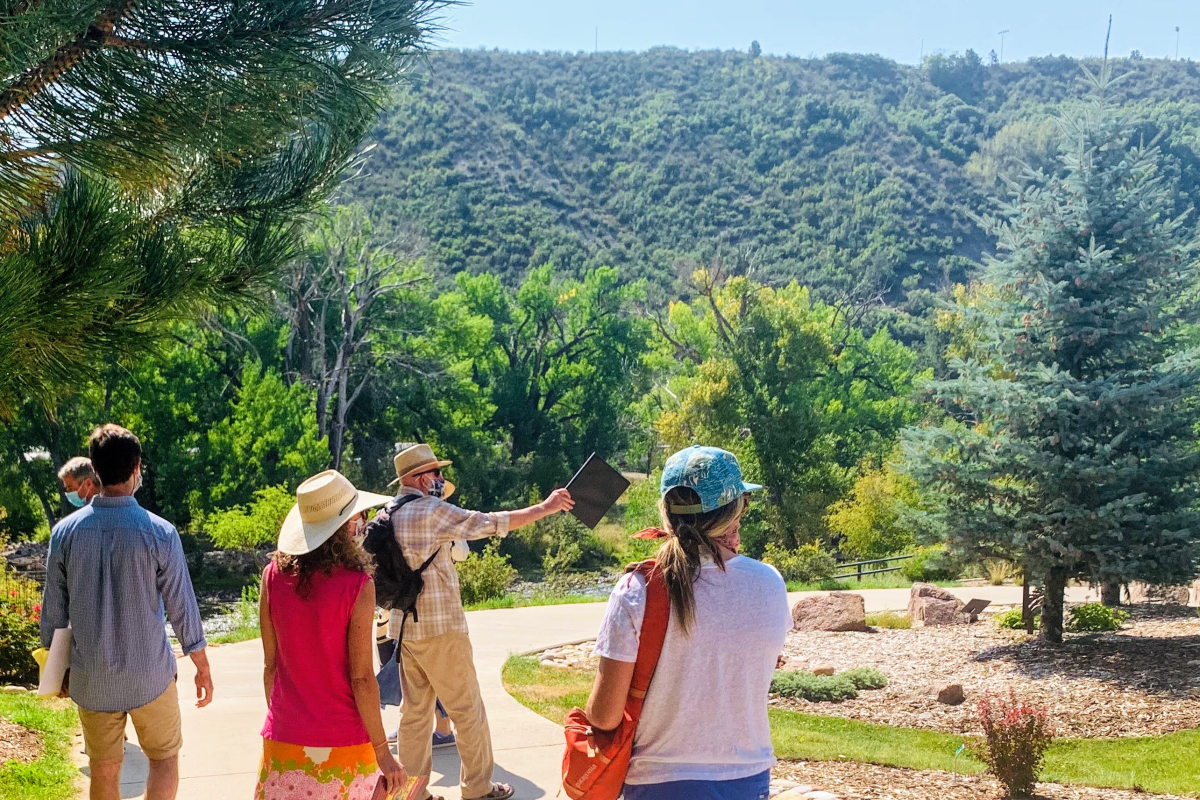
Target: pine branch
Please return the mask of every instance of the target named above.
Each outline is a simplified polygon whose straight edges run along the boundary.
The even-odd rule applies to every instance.
[[[116,23],[134,7],[134,0],[127,0],[110,6],[81,34],[72,42],[59,48],[46,60],[28,70],[10,86],[0,92],[0,120],[4,119],[57,80],[87,56],[104,46],[106,39],[111,36]]]

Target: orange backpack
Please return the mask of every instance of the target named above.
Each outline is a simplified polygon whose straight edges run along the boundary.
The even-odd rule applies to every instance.
[[[635,667],[621,723],[613,731],[599,731],[592,728],[583,710],[575,708],[570,711],[565,722],[566,749],[563,760],[563,787],[570,800],[616,800],[620,796],[631,759],[633,740],[645,697],[661,653],[670,614],[669,598],[661,572],[656,570],[654,560],[648,560],[627,568],[643,575],[647,583],[646,604]]]

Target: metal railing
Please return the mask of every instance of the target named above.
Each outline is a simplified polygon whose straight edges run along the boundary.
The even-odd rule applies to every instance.
[[[910,554],[856,562],[838,564],[836,569],[855,568],[854,571],[833,575],[833,579],[838,580],[854,577],[860,583],[864,575],[872,575],[893,572],[898,572],[901,568],[900,566],[863,570],[866,566],[910,559],[914,557]]]
[[[10,602],[15,601],[32,606],[41,603],[43,591],[42,584],[15,574],[5,569],[0,569],[0,598]]]

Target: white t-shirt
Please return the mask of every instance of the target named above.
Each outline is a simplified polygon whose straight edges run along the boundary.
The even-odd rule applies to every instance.
[[[653,784],[686,780],[734,780],[759,774],[775,765],[767,711],[769,689],[776,662],[792,624],[784,581],[774,567],[739,555],[726,562],[724,573],[712,560],[704,563],[695,586],[695,614],[689,635],[685,637],[673,612],[658,665],[646,697],[635,738],[626,783]],[[610,598],[594,651],[599,656],[622,662],[635,662],[645,608],[645,580],[634,572],[619,578]]]

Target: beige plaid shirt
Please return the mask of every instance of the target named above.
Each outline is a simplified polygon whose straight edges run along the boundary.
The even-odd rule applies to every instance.
[[[424,496],[403,505],[392,517],[395,536],[410,567],[417,569],[439,547],[438,554],[423,574],[424,586],[416,607],[419,623],[409,619],[404,629],[404,639],[409,640],[426,639],[452,632],[468,633],[467,623],[461,600],[458,575],[451,557],[451,544],[456,540],[474,540],[497,536],[506,536],[509,529],[509,515],[505,512],[485,513],[463,509],[437,498]],[[402,614],[392,613],[387,632],[391,638],[399,638]],[[401,494],[422,494],[414,489],[402,488]]]

